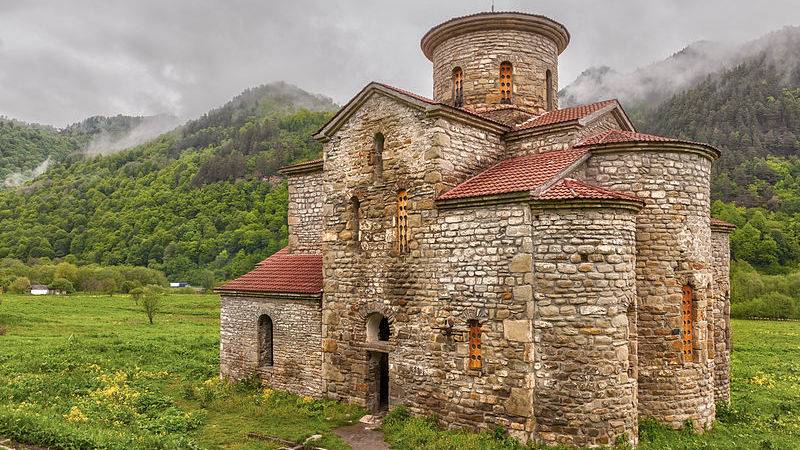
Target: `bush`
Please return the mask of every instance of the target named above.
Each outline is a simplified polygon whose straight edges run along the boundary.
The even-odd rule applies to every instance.
[[[74,286],[72,282],[64,278],[55,278],[52,282],[49,287],[52,289],[62,291],[67,294],[70,294],[75,292]]]
[[[14,293],[21,294],[30,292],[31,284],[30,280],[26,277],[17,277],[8,287],[9,292]]]
[[[778,292],[770,292],[747,302],[732,304],[731,309],[731,316],[735,318],[755,318],[786,319],[797,318],[797,309],[796,300],[789,296]]]

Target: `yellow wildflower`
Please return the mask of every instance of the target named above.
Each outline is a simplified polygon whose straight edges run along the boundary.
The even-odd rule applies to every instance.
[[[87,422],[88,418],[84,414],[77,406],[73,406],[70,410],[68,414],[65,414],[64,416],[68,422],[74,422],[72,423],[81,422]]]

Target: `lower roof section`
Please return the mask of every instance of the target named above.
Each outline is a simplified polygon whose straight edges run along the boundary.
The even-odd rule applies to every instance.
[[[252,271],[219,287],[215,291],[222,294],[245,294],[249,293],[303,296],[320,296],[323,288],[322,254],[295,254],[289,253],[288,248],[284,248],[258,264]]]

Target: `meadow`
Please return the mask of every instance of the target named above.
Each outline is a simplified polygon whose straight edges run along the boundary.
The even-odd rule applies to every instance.
[[[4,295],[0,307],[0,436],[37,445],[64,448],[203,448],[270,449],[281,445],[254,436],[275,436],[298,442],[315,433],[324,436],[316,445],[331,449],[348,448],[331,430],[357,420],[363,412],[360,408],[273,391],[252,380],[231,384],[218,380],[219,323],[218,296],[208,295],[168,295],[154,325],[128,295],[81,295],[52,297]],[[718,408],[718,422],[710,433],[700,434],[668,430],[645,420],[640,427],[642,449],[795,449],[800,448],[800,322],[734,321],[732,407]],[[501,430],[479,434],[441,430],[433,420],[407,417],[401,408],[390,414],[383,431],[393,449],[462,449],[524,448],[503,436]]]

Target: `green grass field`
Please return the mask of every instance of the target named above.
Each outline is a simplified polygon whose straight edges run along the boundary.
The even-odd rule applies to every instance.
[[[0,436],[44,446],[68,448],[276,448],[280,445],[248,437],[248,433],[275,435],[296,441],[318,432],[324,436],[318,445],[332,449],[347,448],[330,430],[357,419],[362,411],[355,407],[294,396],[261,388],[252,381],[229,385],[218,380],[219,320],[217,296],[168,295],[164,312],[156,316],[156,325],[148,325],[146,316],[128,296],[102,296],[38,297],[5,295],[0,306],[0,326],[5,326],[5,335],[0,335]],[[715,430],[702,435],[668,430],[646,422],[641,425],[641,449],[800,449],[800,322],[734,321],[733,408],[721,409]],[[465,449],[516,448],[516,444],[492,435],[442,431],[431,420],[403,418],[395,416],[385,427],[388,440],[394,448]]]

